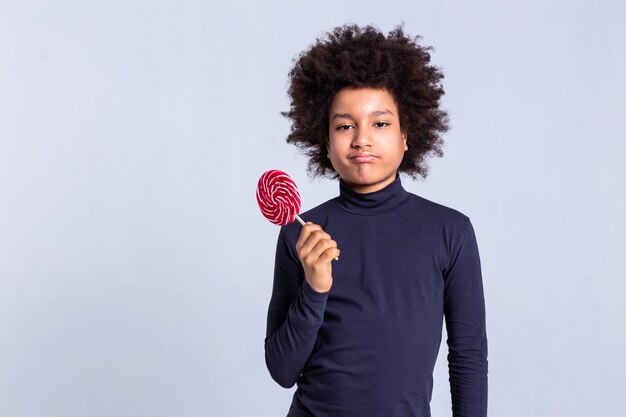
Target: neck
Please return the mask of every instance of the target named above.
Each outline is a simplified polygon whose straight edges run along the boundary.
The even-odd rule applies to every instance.
[[[379,190],[371,192],[360,192],[350,187],[342,180],[340,180],[340,195],[337,199],[338,204],[345,210],[352,213],[364,215],[370,215],[381,214],[392,210],[402,204],[407,200],[409,193],[402,187],[399,175],[397,175],[394,181],[388,184]]]
[[[397,172],[394,176],[387,179],[381,183],[361,185],[359,184],[351,184],[344,182],[350,188],[356,192],[363,194],[375,192],[380,190],[384,188],[388,185],[395,181],[398,176]]]

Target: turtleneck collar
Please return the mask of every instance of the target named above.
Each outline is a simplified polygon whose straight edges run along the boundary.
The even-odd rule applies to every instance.
[[[336,200],[340,207],[349,212],[362,215],[372,215],[381,214],[392,210],[404,203],[408,198],[410,194],[402,187],[401,183],[400,176],[396,174],[396,179],[391,183],[382,189],[371,193],[358,193],[345,184],[343,180],[339,181],[340,189],[340,195]]]

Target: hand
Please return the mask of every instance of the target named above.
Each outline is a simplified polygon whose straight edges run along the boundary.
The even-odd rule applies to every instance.
[[[332,286],[332,268],[331,263],[333,259],[338,257],[340,252],[335,241],[331,239],[330,235],[324,232],[320,226],[308,221],[302,228],[296,247],[297,252],[304,269],[306,281],[312,289],[318,292],[328,292]]]

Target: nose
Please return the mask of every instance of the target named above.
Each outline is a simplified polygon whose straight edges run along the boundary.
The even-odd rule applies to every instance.
[[[370,147],[372,143],[371,142],[371,137],[369,133],[365,129],[360,128],[356,129],[353,137],[352,146],[355,148],[363,148]]]

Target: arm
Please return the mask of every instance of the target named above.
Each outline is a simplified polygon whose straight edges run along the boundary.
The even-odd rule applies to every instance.
[[[265,341],[265,358],[267,367],[272,377],[277,383],[286,388],[292,387],[299,377],[305,364],[313,349],[317,337],[317,333],[322,323],[328,296],[328,292],[322,293],[313,290],[304,278],[304,271],[297,255],[289,244],[282,228],[278,238],[276,253],[273,290],[269,306],[267,320],[267,331]]]
[[[468,217],[463,233],[457,243],[453,245],[450,262],[444,273],[445,284],[444,305],[449,352],[448,357],[450,386],[452,398],[453,417],[487,417],[487,372],[488,368],[487,357],[487,343],[485,317],[485,307],[480,260],[474,229]]]

